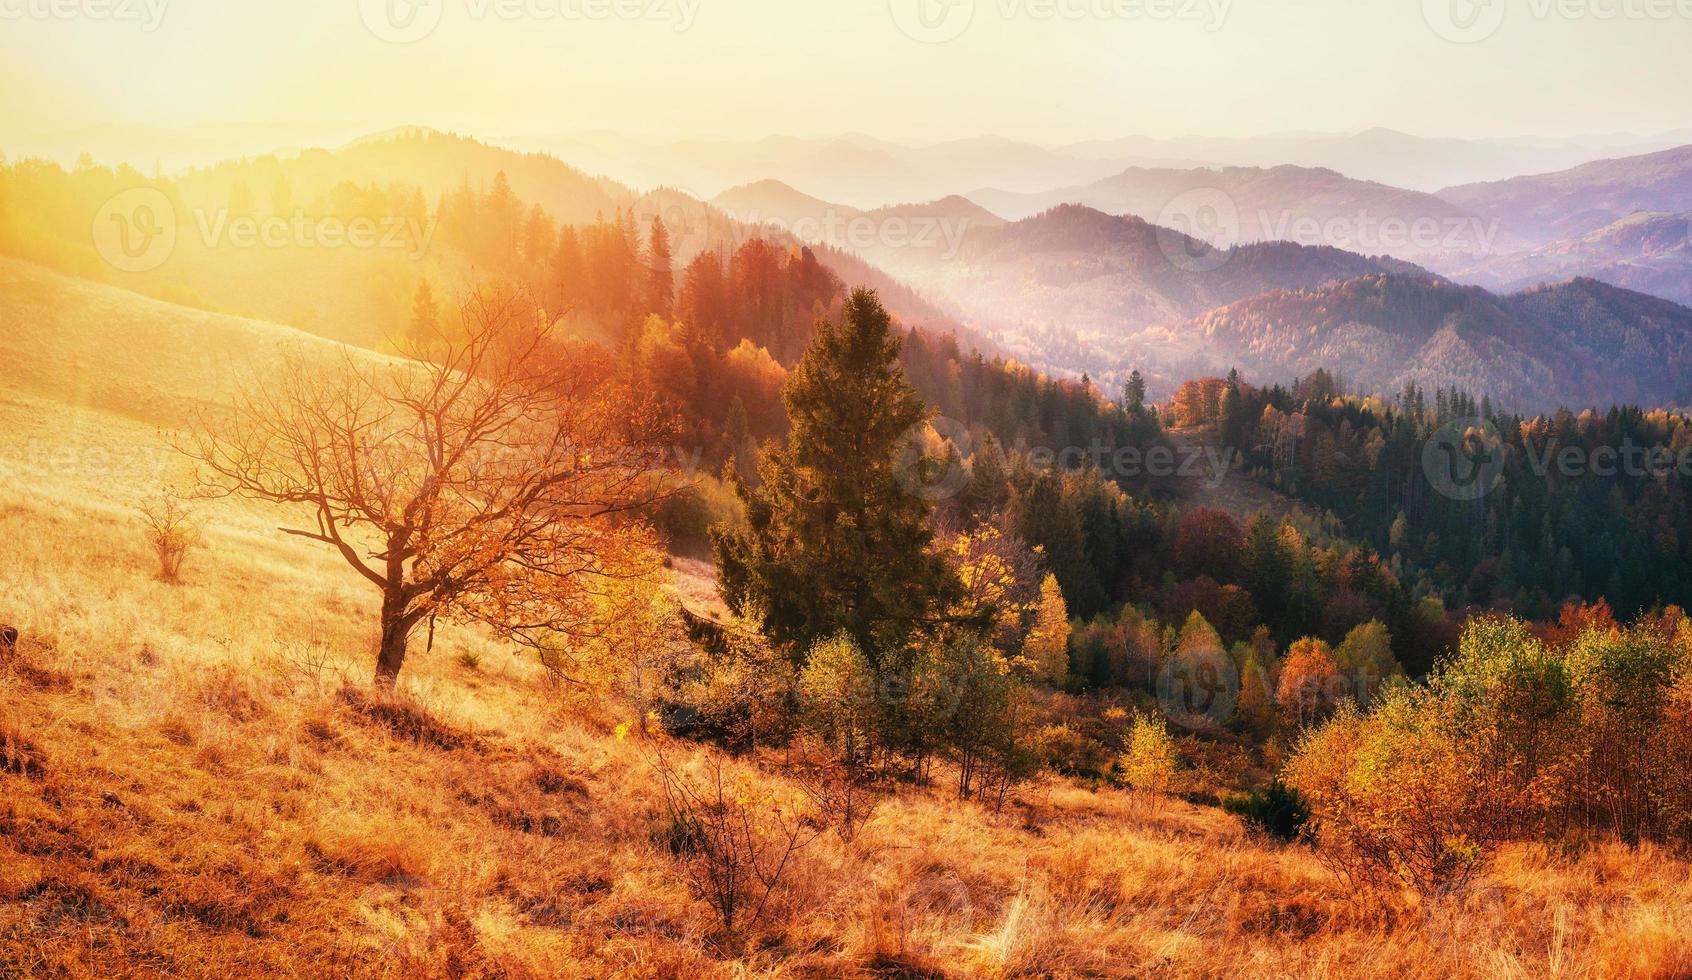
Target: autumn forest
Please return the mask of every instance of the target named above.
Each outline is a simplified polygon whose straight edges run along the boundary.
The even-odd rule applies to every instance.
[[[295,122],[166,129],[128,119],[0,141],[0,724],[0,976],[744,977],[1415,976],[1682,977],[1692,964],[1692,311],[1685,307],[1692,163],[1684,135],[1425,138],[1394,132],[1043,141],[711,136],[727,52],[787,50],[711,25],[709,9],[660,4],[720,53],[682,101],[699,120],[626,112],[665,140],[590,127],[600,108],[556,100],[572,132],[479,104],[486,126],[393,128],[294,142]],[[452,52],[505,78],[519,57],[477,39],[505,16],[404,5],[355,11],[379,59]],[[951,57],[983,87],[1003,73],[975,45],[1033,8],[905,15],[892,3],[893,48],[846,16],[831,28],[895,59]],[[872,95],[845,98],[895,129],[927,94]],[[1487,36],[1423,11],[1434,42],[1490,52]],[[403,120],[456,98],[425,77]],[[648,30],[625,12],[571,29]],[[977,96],[1011,130],[1028,107]],[[5,29],[91,28],[39,14]],[[1399,80],[1364,75],[1380,112]],[[813,130],[837,92],[814,78]],[[1065,45],[1105,44],[1061,17]],[[204,13],[166,10],[160,36]],[[377,96],[346,82],[350,116]],[[1085,122],[1051,108],[1053,132]]]

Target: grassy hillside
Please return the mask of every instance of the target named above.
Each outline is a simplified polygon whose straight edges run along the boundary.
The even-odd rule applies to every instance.
[[[477,634],[442,628],[430,650],[417,649],[393,701],[368,689],[375,594],[326,553],[275,532],[276,513],[234,502],[198,506],[206,536],[177,587],[157,582],[131,503],[182,471],[164,443],[186,416],[283,343],[323,344],[281,327],[187,311],[10,263],[0,266],[0,350],[12,380],[0,401],[0,619],[23,631],[18,653],[0,665],[0,976],[230,976],[257,973],[370,976],[1377,976],[1675,976],[1692,972],[1692,865],[1660,850],[1601,844],[1577,859],[1535,848],[1506,849],[1491,878],[1460,901],[1382,911],[1333,880],[1307,849],[1259,843],[1215,808],[1047,779],[1021,787],[1001,811],[911,787],[885,803],[850,844],[829,832],[798,854],[787,887],[741,942],[721,942],[664,840],[664,798],[651,761],[661,751],[679,768],[702,771],[717,754],[690,744],[616,733],[628,717],[615,703],[581,703],[547,683],[535,665]],[[780,756],[727,760],[727,776],[767,793],[791,792]]]
[[[189,422],[196,409],[221,400],[279,355],[291,351],[330,359],[342,351],[362,359],[378,355],[347,347],[278,324],[189,309],[92,282],[63,276],[26,262],[0,257],[0,346],[11,393],[27,393],[78,408],[92,409],[173,427]]]

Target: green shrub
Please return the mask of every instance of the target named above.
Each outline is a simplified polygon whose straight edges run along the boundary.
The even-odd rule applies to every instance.
[[[739,526],[744,520],[744,507],[729,486],[723,480],[710,476],[703,476],[662,500],[653,517],[653,523],[663,536],[667,545],[673,552],[706,557],[710,552],[710,529],[717,525]]]
[[[1249,831],[1282,841],[1291,842],[1300,837],[1309,818],[1309,808],[1299,793],[1277,779],[1269,784],[1266,788],[1227,796],[1222,805],[1225,811],[1240,818]]]

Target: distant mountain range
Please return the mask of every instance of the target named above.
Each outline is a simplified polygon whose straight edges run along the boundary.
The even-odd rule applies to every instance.
[[[968,229],[950,257],[932,249],[891,249],[881,252],[887,267],[1013,353],[1039,366],[1070,373],[1101,372],[1119,361],[1125,337],[1146,327],[1179,319],[1273,289],[1306,288],[1330,281],[1383,272],[1427,273],[1391,258],[1369,258],[1338,249],[1281,242],[1248,244],[1224,250],[1133,216],[1110,215],[1078,205],[1064,205],[1023,221]]]
[[[431,208],[439,197],[468,182],[483,190],[502,171],[514,193],[526,203],[539,205],[558,221],[577,224],[590,223],[600,214],[609,219],[620,208],[627,208],[641,195],[619,182],[591,175],[551,155],[515,151],[467,137],[420,127],[404,127],[360,138],[335,149],[309,149],[271,156],[231,160],[183,174],[177,181],[187,195],[218,206],[227,202],[238,180],[254,195],[268,194],[271,186],[263,178],[286,172],[293,196],[300,201],[331,194],[342,183],[385,186],[397,180],[419,187]]]
[[[1598,161],[1554,173],[1451,188],[1438,193],[1441,199],[1478,216],[1503,244],[1482,256],[1454,254],[1422,256],[1423,263],[1458,280],[1508,290],[1582,275],[1681,302],[1692,301],[1692,244],[1689,240],[1687,214],[1692,208],[1692,145],[1639,156]],[[1512,249],[1507,243],[1527,243]]]
[[[1116,161],[1078,159],[1028,143],[988,136],[912,148],[858,134],[820,140],[776,136],[749,142],[695,141],[650,145],[609,134],[515,142],[519,145],[554,153],[591,170],[613,174],[637,186],[675,186],[703,198],[715,197],[730,188],[772,179],[856,208],[872,209],[902,202],[933,200],[977,186],[1001,186],[1030,192],[1064,184],[1092,181],[1122,168]]]
[[[1583,407],[1621,402],[1685,408],[1692,402],[1692,309],[1585,278],[1502,297],[1428,276],[1372,275],[1307,290],[1270,292],[1129,338],[1129,345],[1141,362],[1220,372],[1234,366],[1255,379],[1282,380],[1323,367],[1339,371],[1353,390],[1391,394],[1413,380],[1428,389],[1452,386],[1489,394],[1499,406],[1541,411],[1560,405]]]
[[[897,274],[955,258],[966,237],[1005,224],[1005,220],[966,198],[956,195],[929,202],[863,210],[814,198],[778,181],[768,180],[731,189],[711,200],[711,205],[747,228],[786,233],[800,240],[846,250]]]
[[[526,133],[480,134],[494,143],[551,153],[587,171],[638,188],[677,187],[704,199],[760,179],[775,178],[829,198],[869,209],[902,201],[929,200],[983,186],[1025,193],[1089,183],[1132,166],[1155,168],[1300,166],[1331,169],[1351,177],[1422,191],[1564,169],[1594,160],[1647,153],[1692,142],[1692,130],[1646,135],[1616,133],[1560,138],[1459,139],[1422,137],[1380,127],[1355,133],[1288,133],[1239,138],[1125,136],[1048,147],[992,135],[916,146],[854,133],[819,140],[779,136],[753,140],[645,141],[605,132],[563,135]],[[6,138],[0,147],[9,157],[40,155],[70,165],[85,151],[102,163],[127,162],[151,174],[157,166],[166,174],[240,157],[282,152],[286,147],[335,146],[369,128],[350,123],[281,123],[161,127],[136,124],[54,130],[49,124]]]
[[[652,219],[661,216],[670,234],[678,279],[683,266],[704,249],[731,250],[758,236],[781,247],[816,246],[819,260],[848,285],[879,289],[887,306],[912,327],[961,334],[965,345],[992,351],[990,340],[967,332],[959,322],[860,253],[793,235],[788,226],[747,223],[682,191],[665,188],[643,193],[610,179],[593,176],[550,155],[517,151],[422,127],[406,127],[364,137],[334,150],[310,149],[283,156],[247,158],[184,173],[175,183],[189,208],[215,212],[248,195],[261,200],[263,207],[285,213],[287,207],[268,198],[281,177],[296,201],[333,200],[337,189],[348,185],[388,187],[396,184],[419,189],[429,210],[440,198],[467,184],[484,193],[501,173],[524,206],[539,206],[557,221],[578,226],[613,220],[620,211],[633,214],[643,236]],[[187,283],[197,294],[226,308],[239,309],[364,343],[373,339],[357,331],[357,324],[374,319],[368,310],[347,307],[346,297],[387,290],[415,288],[415,276],[429,275],[446,294],[465,287],[476,271],[430,261],[405,269],[368,267],[383,257],[383,250],[366,250],[363,255],[344,255],[262,292],[223,281],[208,267]],[[391,324],[369,326],[378,339]]]
[[[1675,213],[1692,209],[1692,144],[1644,155],[1595,161],[1559,172],[1449,188],[1438,193],[1441,199],[1489,221],[1497,220],[1508,235],[1539,244],[1585,235],[1641,211]]]
[[[729,213],[766,215],[799,224],[833,221],[836,231],[855,222],[933,221],[956,237],[923,249],[877,239],[853,251],[911,285],[1009,352],[1045,370],[1087,374],[1113,388],[1130,367],[1142,369],[1159,395],[1179,379],[1239,367],[1259,379],[1284,380],[1327,366],[1366,391],[1392,392],[1412,378],[1427,387],[1452,385],[1492,393],[1500,404],[1535,408],[1595,404],[1619,397],[1651,404],[1686,404],[1692,375],[1676,360],[1692,354],[1692,310],[1620,286],[1673,294],[1686,289],[1686,215],[1658,215],[1627,218],[1580,239],[1503,255],[1443,256],[1469,283],[1479,281],[1510,296],[1464,286],[1404,260],[1297,242],[1261,241],[1224,248],[1135,216],[1066,203],[1013,222],[960,198],[870,212],[832,204],[773,180],[729,190],[712,202]],[[1460,222],[1464,212],[1440,198],[1299,167],[1266,170],[1129,171],[1088,190],[1104,206],[1131,211],[1146,200],[1226,187],[1231,201],[1298,201],[1302,214],[1333,221],[1360,208],[1404,216],[1414,207]],[[990,199],[1016,216],[1010,195]]]
[[[1202,161],[1211,166],[1273,167],[1286,165],[1334,170],[1356,179],[1375,181],[1409,189],[1432,191],[1448,186],[1565,169],[1595,159],[1644,153],[1692,142],[1692,129],[1648,137],[1625,134],[1595,135],[1562,139],[1462,139],[1421,137],[1385,128],[1375,128],[1352,134],[1292,134],[1239,138],[1195,137],[1161,140],[1137,137],[1077,144],[1061,148],[1064,154],[1090,159],[1166,158]]]
[[[1130,168],[1091,184],[1029,194],[981,189],[966,196],[1005,218],[1018,219],[1064,204],[1081,204],[1106,213],[1135,215],[1148,221],[1190,232],[1220,247],[1242,242],[1283,240],[1342,248],[1363,254],[1384,254],[1414,259],[1431,253],[1478,254],[1520,247],[1523,242],[1496,240],[1485,224],[1463,208],[1429,194],[1347,177],[1333,170],[1284,165],[1271,168],[1171,169]]]
[[[1192,137],[1165,139],[1134,136],[1049,147],[993,135],[914,146],[855,133],[820,140],[777,136],[757,140],[650,143],[605,132],[544,137],[514,135],[501,142],[555,154],[590,172],[609,174],[636,187],[674,186],[706,199],[734,187],[772,178],[825,199],[867,209],[903,202],[932,200],[982,187],[1027,194],[1089,184],[1131,168],[1162,169],[1293,166],[1333,170],[1352,178],[1428,192],[1444,187],[1559,170],[1597,159],[1643,153],[1692,142],[1692,131],[1649,136],[1618,134],[1561,139],[1464,140],[1420,137],[1383,128],[1352,134],[1288,134],[1243,138]]]
[[[1554,242],[1522,253],[1496,256],[1453,271],[1454,278],[1506,292],[1581,275],[1692,306],[1692,212],[1674,213],[1638,212],[1584,235]]]
[[[297,196],[330,201],[345,187],[416,187],[428,204],[468,183],[483,190],[502,172],[516,197],[578,226],[631,212],[642,225],[661,217],[671,234],[677,268],[705,249],[729,250],[756,236],[790,248],[808,244],[845,283],[875,287],[909,325],[959,333],[967,347],[1003,350],[1041,369],[1092,376],[1109,388],[1132,366],[1164,383],[1237,366],[1255,380],[1276,382],[1328,366],[1363,391],[1390,392],[1412,378],[1429,387],[1455,384],[1528,409],[1630,401],[1692,406],[1692,311],[1667,300],[1692,300],[1692,146],[1581,164],[1563,171],[1449,188],[1433,195],[1309,166],[1194,168],[1119,166],[1110,147],[1068,148],[1071,155],[998,140],[940,144],[915,152],[862,136],[832,141],[766,140],[772,167],[834,175],[816,185],[767,177],[725,189],[708,201],[672,185],[645,192],[593,173],[595,166],[411,127],[356,140],[339,148],[230,161],[183,174],[177,181],[186,205],[216,209],[281,188]],[[232,294],[212,276],[180,284],[223,307],[285,314],[311,326],[322,296],[352,296],[351,280],[386,295],[408,293],[418,276],[450,273],[430,262],[400,275],[371,256]],[[1442,230],[1485,229],[1480,250],[1356,238],[1361,214],[1386,236],[1387,222],[1428,222]],[[885,204],[878,196],[895,177],[916,192],[942,170],[950,188],[997,183],[997,190],[890,198],[927,203]],[[743,145],[722,143],[670,158],[677,166],[728,173]],[[870,207],[829,193],[856,180]],[[361,316],[351,308],[332,311],[351,324]]]

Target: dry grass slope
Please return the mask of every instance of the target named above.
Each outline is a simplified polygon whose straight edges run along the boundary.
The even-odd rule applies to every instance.
[[[1252,841],[1218,811],[1044,781],[997,813],[915,789],[884,805],[852,845],[827,835],[804,852],[791,889],[742,944],[715,941],[709,909],[689,895],[659,837],[663,809],[643,740],[615,738],[615,707],[569,704],[529,663],[473,634],[446,630],[408,666],[399,699],[385,702],[364,686],[374,630],[370,593],[327,555],[274,533],[274,514],[233,503],[202,507],[207,539],[176,588],[157,582],[131,504],[180,465],[160,447],[185,407],[217,394],[199,359],[223,357],[232,371],[292,335],[283,328],[200,314],[0,264],[0,353],[25,374],[0,401],[0,619],[23,629],[19,650],[0,667],[0,976],[239,976],[263,974],[383,976],[1451,976],[1664,977],[1692,975],[1692,868],[1679,856],[1606,844],[1576,860],[1533,848],[1509,849],[1479,891],[1448,906],[1380,913],[1337,887],[1307,851]],[[701,591],[697,568],[682,587]]]

